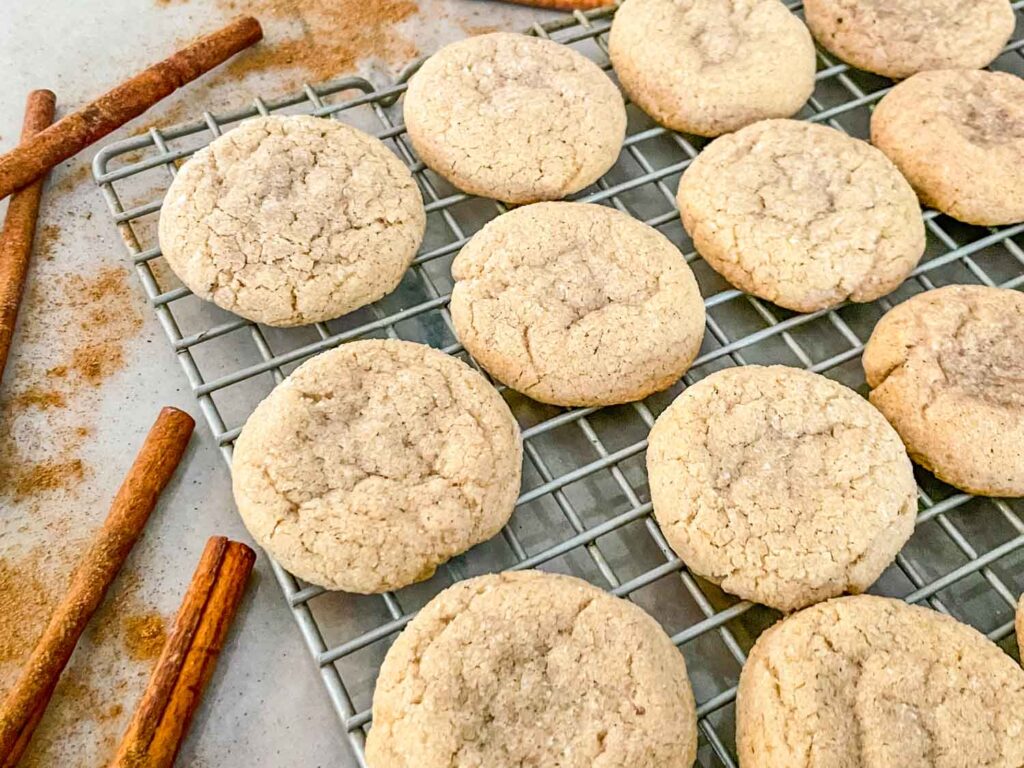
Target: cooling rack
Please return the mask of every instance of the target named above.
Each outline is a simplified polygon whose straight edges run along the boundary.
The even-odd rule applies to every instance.
[[[245,418],[274,385],[310,356],[353,339],[388,336],[429,344],[473,363],[455,339],[448,310],[451,259],[476,230],[506,209],[500,204],[460,193],[423,166],[413,152],[402,123],[401,102],[410,69],[384,88],[358,77],[340,79],[277,99],[254,98],[247,107],[223,114],[203,113],[199,119],[114,143],[98,152],[92,168],[141,282],[226,461]],[[498,386],[524,430],[524,488],[512,519],[500,535],[450,562],[427,582],[376,597],[333,593],[302,583],[274,562],[272,567],[360,766],[375,677],[389,644],[419,608],[453,581],[501,569],[540,568],[577,575],[643,607],[661,623],[685,656],[699,707],[699,766],[735,766],[734,701],[739,671],[756,636],[779,617],[774,611],[736,599],[689,572],[668,546],[653,518],[644,463],[646,436],[656,417],[685,386],[724,366],[779,363],[810,369],[866,393],[859,357],[877,319],[896,303],[917,292],[950,283],[978,283],[1013,288],[1024,286],[1024,225],[978,229],[926,210],[927,249],[919,268],[895,293],[877,302],[798,315],[732,289],[697,256],[678,219],[674,198],[679,176],[707,141],[665,131],[630,104],[628,134],[618,162],[597,184],[573,198],[613,206],[657,227],[678,245],[697,276],[708,311],[706,337],[698,359],[684,379],[668,391],[631,405],[565,410],[542,405]],[[297,329],[277,329],[251,324],[196,298],[176,280],[161,258],[155,228],[162,197],[180,162],[244,118],[269,113],[308,113],[344,121],[379,136],[413,171],[427,204],[428,226],[423,247],[397,290],[377,303],[330,322]],[[920,505],[916,533],[871,591],[926,605],[971,624],[1016,655],[1012,631],[1014,599],[1024,590],[1024,503],[963,495],[917,469]],[[852,69],[819,50],[815,93],[799,117],[867,138],[870,109],[891,87],[891,81]],[[606,49],[613,9],[576,14],[528,30],[576,48],[610,72]],[[1018,32],[991,68],[1024,74],[1024,0],[1016,0]]]

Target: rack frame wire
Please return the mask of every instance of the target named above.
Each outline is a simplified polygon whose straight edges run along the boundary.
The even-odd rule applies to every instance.
[[[93,172],[141,282],[229,468],[233,441],[254,404],[303,360],[347,341],[368,337],[404,338],[427,343],[472,362],[455,339],[447,309],[451,258],[481,224],[506,210],[501,204],[461,194],[423,166],[413,152],[401,122],[400,100],[415,64],[383,88],[357,76],[303,87],[301,92],[272,100],[257,97],[245,108],[147,132],[106,146],[94,157]],[[524,488],[512,519],[500,536],[453,560],[428,582],[381,596],[344,595],[302,583],[271,559],[273,570],[359,764],[365,767],[364,748],[374,677],[389,643],[428,599],[453,581],[493,570],[542,567],[578,575],[649,610],[665,627],[686,657],[697,697],[700,740],[697,765],[735,767],[734,702],[739,671],[755,638],[779,614],[733,597],[689,572],[671,550],[653,518],[643,463],[646,435],[658,414],[684,386],[728,365],[781,362],[821,373],[866,392],[858,359],[875,320],[897,301],[940,284],[970,282],[1013,288],[1024,287],[1024,224],[999,228],[968,227],[930,210],[923,213],[929,245],[920,265],[899,290],[877,302],[797,315],[733,289],[703,263],[679,224],[673,192],[679,176],[706,142],[659,127],[631,104],[629,128],[618,164],[597,183],[572,199],[611,205],[662,230],[679,246],[698,277],[708,312],[707,334],[700,355],[684,379],[669,391],[626,406],[560,410],[540,405],[499,386],[524,429]],[[241,119],[278,112],[311,114],[345,120],[377,135],[410,167],[424,196],[428,218],[427,240],[395,294],[337,321],[296,329],[271,329],[228,315],[192,296],[163,266],[154,228],[161,199],[180,162]],[[1014,654],[1013,610],[1024,583],[1024,507],[1019,500],[984,499],[957,492],[918,469],[919,499],[918,531],[871,591],[927,605],[974,625]],[[819,49],[816,91],[800,117],[866,138],[868,110],[892,87],[889,81],[852,69]],[[527,31],[575,47],[609,71],[607,35],[615,8],[573,14]],[[993,67],[1024,74],[1024,0],[1015,0],[1018,30]]]

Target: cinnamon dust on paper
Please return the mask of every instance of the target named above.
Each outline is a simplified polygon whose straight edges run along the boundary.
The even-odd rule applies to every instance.
[[[258,18],[264,29],[264,40],[243,52],[191,85],[175,98],[147,113],[147,122],[134,133],[144,133],[151,127],[179,123],[195,117],[202,109],[217,109],[237,104],[240,90],[245,91],[244,78],[273,73],[275,91],[295,90],[304,82],[317,82],[351,74],[362,60],[375,59],[392,66],[406,63],[419,55],[418,48],[397,26],[418,12],[420,6],[413,0],[214,0],[224,20],[240,13],[250,14]],[[154,0],[159,7],[168,9],[184,3],[180,0]]]
[[[410,0],[218,0],[219,7],[231,13],[246,12],[269,24],[284,24],[277,34],[268,34],[264,42],[232,60],[225,69],[228,76],[239,78],[252,71],[294,68],[308,81],[320,81],[353,71],[360,60],[370,57],[377,57],[389,63],[411,59],[417,55],[417,48],[394,27],[418,11],[418,4]]]
[[[74,191],[87,180],[91,178],[91,170],[89,162],[85,160],[76,159],[69,164],[51,186],[50,194],[65,194]]]
[[[47,553],[41,546],[16,559],[0,558],[0,665],[11,663],[18,664],[28,655],[45,624],[53,596],[54,587],[42,572]]]
[[[167,636],[167,632],[163,616],[156,612],[149,611],[125,616],[122,620],[122,625],[124,632],[124,643],[130,659],[140,661],[151,661],[157,659],[162,651]]]
[[[26,298],[19,322],[19,360],[5,390],[0,391],[0,497],[20,501],[74,492],[89,473],[80,451],[92,430],[91,415],[99,401],[98,387],[124,366],[126,346],[142,328],[142,314],[128,284],[128,271],[118,267],[104,267],[90,274],[73,273],[36,280]],[[57,244],[59,233],[45,237],[37,255],[44,255]]]
[[[57,225],[51,224],[46,224],[38,228],[35,235],[33,250],[34,259],[49,261],[53,259],[55,250],[60,240],[61,234],[61,230]]]

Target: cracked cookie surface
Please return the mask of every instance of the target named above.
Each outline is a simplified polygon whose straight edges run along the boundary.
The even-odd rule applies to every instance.
[[[786,366],[746,366],[718,371],[685,390],[658,418],[650,434],[647,462],[654,513],[669,543],[688,567],[731,593],[787,612],[847,592],[862,592],[877,579],[912,533],[916,511],[916,490],[911,465],[898,435],[879,412],[853,391],[822,376]]]
[[[424,236],[425,216],[421,195],[407,167],[377,139],[337,121],[307,116],[272,116],[249,119],[210,143],[182,166],[167,193],[159,221],[159,244],[170,267],[195,294],[245,318],[274,326],[296,326],[335,318],[383,297],[397,286]]]
[[[307,361],[272,391],[250,416],[234,446],[233,487],[238,510],[255,541],[291,572],[310,583],[361,594],[383,592],[429,578],[439,564],[496,534],[509,519],[519,492],[522,449],[518,426],[504,401],[482,376],[459,360],[423,345],[389,339],[350,342]]]
[[[993,226],[1024,221],[1024,79],[1008,73],[977,70],[946,70],[920,73],[895,86],[880,102],[871,116],[871,141],[895,163],[917,192],[923,202],[959,220],[972,224]]]
[[[816,38],[826,49],[855,67],[896,79],[906,78],[920,71],[957,68],[974,69],[985,67],[994,60],[1011,35],[1015,24],[1014,14],[1008,0],[823,0],[804,0],[804,10],[807,23]]]
[[[575,768],[690,768],[695,761],[697,739],[695,707],[683,656],[655,620],[637,606],[572,577],[527,570],[484,576],[457,583],[430,601],[395,641],[382,665],[373,700],[373,725],[367,740],[367,762],[373,768],[519,768],[524,765]]]
[[[1016,768],[1024,763],[1024,672],[1014,660],[976,630],[936,611],[881,597],[864,595],[836,599],[807,609],[781,621],[760,636],[741,672],[737,700],[737,747],[740,768]]]
[[[568,47],[548,40],[513,33],[493,33],[476,36],[448,45],[429,58],[410,80],[404,100],[404,113],[410,139],[425,164],[463,191],[516,204],[559,199],[591,185],[616,162],[625,133],[626,115],[621,93],[596,64]]]
[[[975,285],[952,285],[921,293],[896,306],[879,320],[864,350],[863,363],[872,402],[887,418],[901,436],[912,458],[944,481],[971,493],[998,496],[1024,496],[1024,295],[1014,290]]]
[[[717,136],[766,118],[790,117],[799,111],[813,91],[816,65],[814,44],[805,25],[778,0],[626,0],[615,14],[609,38],[609,54],[623,88],[636,104],[660,123],[672,129],[704,136]]]
[[[832,128],[793,120],[765,120],[715,140],[702,151],[682,176],[677,196],[683,224],[706,262],[737,288],[798,312],[811,312],[848,301],[867,302],[893,291],[911,273],[925,250],[925,233],[918,201],[912,188],[886,156],[866,142],[848,136]]]
[[[567,406],[607,405],[637,400],[671,385],[681,377],[698,353],[704,333],[705,311],[695,278],[678,249],[658,231],[624,213],[605,206],[566,202],[549,202],[528,206],[505,213],[477,232],[453,262],[452,320],[460,342],[489,373],[509,386],[541,402]]]

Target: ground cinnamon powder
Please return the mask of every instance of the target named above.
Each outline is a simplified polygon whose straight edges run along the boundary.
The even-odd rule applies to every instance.
[[[142,328],[142,316],[128,282],[128,271],[120,267],[104,267],[90,274],[69,274],[34,282],[22,312],[18,341],[22,353],[6,390],[0,392],[0,498],[19,500],[56,491],[72,491],[86,476],[89,470],[78,453],[91,429],[90,423],[68,423],[68,413],[73,412],[82,420],[91,409],[83,401],[97,398],[96,389],[125,365],[125,346]],[[54,235],[42,243],[43,253],[60,239]]]
[[[52,224],[45,224],[37,228],[34,241],[33,257],[37,260],[52,260],[55,247],[59,242],[61,234],[60,228],[56,225]]]
[[[31,649],[46,623],[47,610],[51,603],[53,586],[42,578],[41,567],[46,556],[44,548],[36,548],[16,559],[0,558],[0,665],[7,663],[20,663]]]
[[[417,55],[417,50],[410,40],[395,29],[395,25],[417,12],[419,5],[411,0],[229,0],[218,0],[218,6],[231,13],[245,12],[255,16],[270,29],[263,42],[233,59],[226,68],[227,77],[239,78],[252,71],[293,68],[306,80],[313,82],[329,79],[352,71],[361,59],[376,57],[388,62],[411,59]]]
[[[151,661],[157,659],[161,652],[167,636],[164,618],[159,614],[152,611],[139,614],[133,614],[123,617],[122,622],[124,643],[130,657],[138,661]]]

